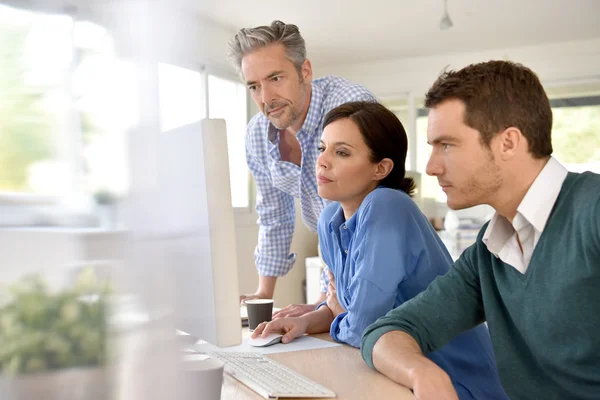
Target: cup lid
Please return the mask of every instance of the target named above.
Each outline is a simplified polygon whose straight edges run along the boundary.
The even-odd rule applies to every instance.
[[[272,303],[275,301],[272,299],[253,299],[249,300],[246,300],[245,303],[248,304],[265,304]]]

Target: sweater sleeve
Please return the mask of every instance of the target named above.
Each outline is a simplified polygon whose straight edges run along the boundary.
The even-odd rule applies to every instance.
[[[367,364],[373,367],[372,353],[374,345],[381,336],[388,332],[396,330],[405,332],[410,335],[416,340],[424,354],[434,351],[447,343],[461,333],[476,326],[485,321],[478,270],[475,264],[479,246],[485,246],[480,240],[466,250],[448,273],[435,279],[426,290],[379,319],[368,327],[363,334],[361,350],[362,355]]]
[[[596,221],[595,225],[596,229],[595,243],[598,250],[600,253],[600,196],[598,196],[598,198],[596,202],[594,214]]]

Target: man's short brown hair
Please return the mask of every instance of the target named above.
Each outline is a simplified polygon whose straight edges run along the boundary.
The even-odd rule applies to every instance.
[[[449,99],[459,99],[466,105],[464,123],[470,127],[479,131],[484,144],[489,147],[491,141],[494,136],[510,127],[517,127],[527,140],[530,154],[539,159],[551,155],[553,151],[551,142],[552,112],[549,100],[536,74],[528,68],[520,64],[507,61],[490,61],[471,65],[456,71],[447,71],[442,73],[426,94],[425,107],[432,108]]]

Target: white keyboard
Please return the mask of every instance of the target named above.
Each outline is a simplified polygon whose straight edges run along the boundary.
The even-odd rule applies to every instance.
[[[336,394],[330,390],[284,366],[258,353],[228,352],[210,352],[209,355],[220,360],[225,363],[225,372],[235,378],[266,399],[281,398],[335,398]]]

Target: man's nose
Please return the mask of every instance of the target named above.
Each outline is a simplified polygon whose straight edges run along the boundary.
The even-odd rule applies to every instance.
[[[439,158],[435,153],[435,151],[433,151],[427,163],[426,168],[426,173],[431,176],[437,176],[442,175],[443,171],[443,167],[441,162],[440,162]]]

